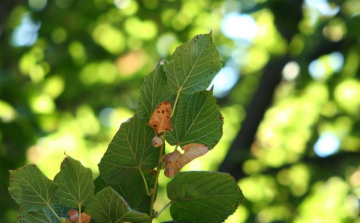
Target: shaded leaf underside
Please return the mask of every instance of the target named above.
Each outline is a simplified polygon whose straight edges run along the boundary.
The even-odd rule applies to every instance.
[[[99,165],[101,175],[104,181],[109,184],[117,184],[133,173],[138,171],[139,173],[141,168],[143,172],[154,168],[157,164],[159,149],[152,146],[152,139],[155,135],[153,130],[147,124],[147,120],[141,120],[135,115],[129,122],[123,123],[111,142]]]
[[[92,177],[92,173],[90,169],[82,166],[80,162],[68,156],[63,160],[61,167],[61,172],[57,174],[54,180],[59,185],[59,189],[56,195],[56,200],[61,204],[69,206],[78,207],[79,205],[86,206],[91,203],[94,197],[94,187]]]
[[[243,198],[242,192],[232,177],[228,174],[216,172],[181,172],[168,184],[167,191],[168,196],[171,201],[170,213],[174,220],[180,220],[193,221],[199,223],[215,223],[222,222],[230,215],[234,212]]]
[[[131,175],[130,175],[123,181],[119,183],[115,186],[116,191],[118,191],[121,196],[125,199],[132,209],[136,210],[141,212],[148,213],[150,208],[151,196],[146,195],[146,190],[141,174],[137,172]],[[147,181],[147,185],[153,185],[154,183],[155,173],[153,173],[153,170],[150,170],[143,173]]]
[[[57,218],[51,210],[47,207],[43,209],[35,212],[28,212],[20,210],[19,217],[18,216],[19,223],[55,223],[59,222]],[[58,204],[55,204],[51,205],[56,214],[61,218],[66,218],[71,208],[66,207]]]
[[[110,186],[122,196],[127,202],[131,208],[137,211],[143,212],[147,213],[149,211],[150,207],[151,196],[147,196],[144,183],[140,173],[136,172],[130,175],[122,181],[120,183],[111,185],[104,182],[101,178],[97,178],[95,181],[96,192],[100,191],[108,186]],[[154,185],[154,180],[155,174],[153,170],[144,172],[145,177],[148,185]]]
[[[37,211],[42,209],[46,207],[47,205],[52,203],[55,197],[55,194],[58,189],[58,185],[54,182],[49,179],[39,170],[37,166],[33,164],[29,164],[17,170],[10,170],[10,184],[9,191],[10,193],[17,203],[21,205],[23,211]]]
[[[219,110],[215,99],[212,94],[212,91],[204,90],[191,95],[182,95],[179,100],[172,122],[173,131],[168,132],[166,136],[167,141],[172,145],[178,145],[183,146],[190,143],[199,143],[203,144],[211,149],[218,143],[222,135],[223,119]]]
[[[145,222],[150,220],[150,218],[147,214],[141,213],[131,209],[123,198],[114,190],[110,186],[97,193],[95,197],[95,201],[84,211],[88,214],[97,222],[117,223],[124,222],[140,223]]]

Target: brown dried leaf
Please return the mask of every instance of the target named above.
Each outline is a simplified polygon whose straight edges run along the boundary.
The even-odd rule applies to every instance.
[[[91,220],[91,216],[90,216],[84,212],[82,212],[81,215],[81,223],[89,223]]]
[[[74,209],[71,209],[68,214],[69,218],[69,221],[74,223],[78,223],[79,222],[79,218],[78,211]],[[81,215],[81,223],[89,223],[91,219],[91,217],[87,214],[84,212],[82,212]]]
[[[169,102],[165,101],[164,101],[156,108],[148,124],[150,126],[156,131],[157,135],[158,135],[163,132],[169,130],[171,131],[172,129],[170,116],[171,114],[171,105]]]
[[[165,176],[170,177],[171,177],[179,172],[182,168],[184,166],[189,163],[196,158],[201,156],[207,153],[209,149],[208,147],[202,144],[196,143],[191,143],[186,145],[182,148],[185,154],[181,154],[179,151],[175,150],[174,152],[167,154],[163,157],[162,161],[165,162]]]
[[[73,222],[77,222],[78,220],[78,216],[79,218],[78,213],[78,211],[74,209],[71,209],[68,214],[69,218],[69,221]]]

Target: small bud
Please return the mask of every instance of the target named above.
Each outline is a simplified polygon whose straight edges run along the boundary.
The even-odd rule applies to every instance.
[[[162,139],[160,137],[156,136],[152,139],[152,145],[155,147],[160,147],[163,143]]]

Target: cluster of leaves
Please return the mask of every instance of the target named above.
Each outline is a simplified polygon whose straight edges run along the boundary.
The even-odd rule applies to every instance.
[[[94,182],[90,169],[83,167],[79,161],[67,156],[61,165],[61,170],[52,181],[45,177],[37,167],[32,164],[10,172],[10,194],[21,207],[19,218],[19,222],[79,222],[86,223],[91,221],[96,222],[150,222],[160,214],[153,210],[156,194],[159,174],[165,167],[165,176],[174,178],[167,184],[167,193],[169,200],[170,212],[174,222],[186,221],[191,222],[222,222],[235,211],[242,199],[242,194],[234,179],[228,174],[216,172],[179,172],[182,167],[197,157],[205,154],[216,145],[222,135],[223,119],[211,90],[205,90],[221,67],[221,59],[212,41],[211,33],[206,35],[199,35],[177,48],[170,63],[159,64],[151,74],[146,77],[140,95],[138,108],[136,114],[121,126],[111,142],[99,165],[100,175]],[[173,152],[165,153],[165,141],[174,147]]]

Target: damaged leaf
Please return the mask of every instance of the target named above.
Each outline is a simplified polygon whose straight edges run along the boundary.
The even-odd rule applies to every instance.
[[[21,205],[23,211],[37,211],[51,205],[50,204],[54,201],[55,195],[58,189],[58,184],[54,182],[49,179],[41,172],[37,166],[33,164],[30,164],[16,170],[10,170],[10,184],[9,191],[12,196],[17,203]]]
[[[202,144],[196,143],[193,143],[186,145],[182,148],[185,154],[181,154],[179,151],[175,150],[174,152],[167,154],[163,157],[162,161],[165,162],[165,174],[167,177],[171,177],[179,172],[182,168],[184,166],[196,158],[201,156],[207,153],[209,149],[208,147]]]
[[[162,65],[159,64],[150,74],[145,77],[144,82],[141,88],[141,91],[139,99],[139,104],[137,109],[137,113],[140,118],[149,120],[155,109],[157,105],[164,101],[172,102],[176,95],[174,90],[171,90],[167,83],[167,79]]]
[[[168,130],[171,131],[172,129],[170,117],[171,113],[171,105],[169,102],[165,101],[164,101],[156,108],[148,124],[150,126],[155,130],[157,135]]]

